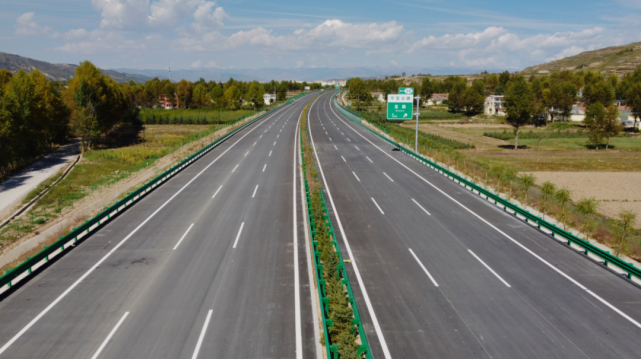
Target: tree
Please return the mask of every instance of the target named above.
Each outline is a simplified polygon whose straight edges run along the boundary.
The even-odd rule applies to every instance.
[[[576,208],[579,213],[583,215],[584,219],[584,222],[582,230],[585,234],[585,239],[587,240],[589,235],[588,231],[590,227],[590,222],[589,224],[590,217],[596,214],[597,203],[595,199],[591,198],[587,198],[589,199],[584,199],[578,202]]]
[[[589,140],[595,147],[598,151],[599,146],[602,142],[605,135],[606,111],[604,107],[600,102],[597,102],[592,104],[587,108],[584,122],[589,130]]]
[[[461,78],[457,78],[453,84],[448,96],[448,107],[451,112],[461,112],[465,107],[464,95],[467,88],[465,80]]]
[[[499,75],[499,84],[503,86],[506,86],[511,77],[510,73],[507,71],[505,71]]]
[[[485,96],[477,91],[474,87],[468,87],[463,94],[462,101],[467,113],[473,115],[483,112],[485,100]]]
[[[508,90],[505,96],[506,110],[507,115],[506,120],[510,125],[514,127],[515,139],[515,151],[518,147],[518,138],[520,127],[521,127],[531,122],[532,118],[532,113],[534,109],[534,95],[529,85],[523,77],[517,77]]]
[[[179,103],[184,108],[189,108],[191,103],[192,93],[192,83],[183,79],[177,85],[176,92],[178,97]]]
[[[556,193],[556,188],[554,184],[549,181],[547,181],[542,185],[541,189],[543,201],[542,207],[542,211],[544,216],[544,218],[547,211],[547,205],[549,200],[554,197],[555,191]]]
[[[520,186],[523,192],[523,193],[524,202],[527,206],[529,201],[529,196],[528,196],[530,188],[534,186],[535,180],[535,178],[531,175],[524,175],[520,177]]]
[[[576,101],[577,93],[577,89],[575,85],[569,81],[564,81],[555,83],[554,83],[549,90],[544,88],[543,93],[543,101],[546,109],[550,114],[552,122],[554,121],[554,115],[555,113],[560,115],[566,119],[570,117],[573,106]]]
[[[559,216],[560,221],[563,223],[564,229],[565,231],[566,227],[566,220],[565,211],[568,203],[570,202],[571,198],[571,193],[569,190],[565,189],[560,189],[556,192],[555,197],[560,204],[561,206],[561,212]]]
[[[637,119],[641,119],[641,82],[637,82],[628,89],[626,96],[626,101],[628,105],[631,109],[631,112],[635,120],[636,125]]]
[[[636,218],[635,214],[628,210],[624,210],[619,213],[619,217],[621,221],[620,225],[621,227],[621,237],[619,241],[619,244],[615,252],[615,256],[619,256],[621,252],[625,249],[625,245],[627,233],[634,222]]]
[[[485,83],[486,90],[491,91],[492,91],[500,84],[499,79],[499,77],[495,74],[491,74],[487,79]]]
[[[362,102],[366,100],[369,94],[363,80],[357,77],[358,78],[353,78],[349,80],[348,89],[349,87],[349,95],[351,99],[355,99],[357,102],[357,109],[360,109]]]
[[[420,91],[420,95],[425,104],[431,98],[434,92],[432,81],[427,77],[422,80]]]
[[[228,105],[228,109],[234,110],[238,109],[240,106],[240,93],[238,89],[235,85],[231,85],[225,92],[224,96]]]
[[[602,79],[586,85],[583,92],[583,99],[586,106],[587,107],[591,106],[590,105],[598,102],[607,107],[613,103],[615,99],[614,96],[614,91],[612,87]]]
[[[607,110],[604,120],[602,132],[604,137],[606,138],[606,150],[608,150],[610,138],[613,136],[617,136],[622,130],[623,126],[620,121],[618,115],[618,108],[614,105],[610,105]]]

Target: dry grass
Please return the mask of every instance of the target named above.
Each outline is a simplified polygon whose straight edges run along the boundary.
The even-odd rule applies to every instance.
[[[634,189],[641,183],[641,173],[637,172],[532,172],[531,174],[536,178],[536,182],[540,185],[544,182],[549,181],[560,187],[570,190],[572,194],[572,200],[576,202],[584,198],[594,197],[599,203],[599,212],[612,218],[617,218],[618,214],[623,210],[629,210],[637,214],[636,226],[641,226],[641,192]]]

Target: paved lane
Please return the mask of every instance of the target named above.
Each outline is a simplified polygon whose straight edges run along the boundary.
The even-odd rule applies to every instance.
[[[294,209],[294,163],[296,126],[303,107],[312,97],[307,96],[275,112],[239,133],[189,167],[97,232],[71,252],[0,302],[0,357],[15,358],[51,357],[56,358],[160,358],[249,357],[280,358],[315,357],[315,339],[304,245],[294,246],[294,232],[303,241],[302,225],[293,220],[294,210],[300,211],[300,197]],[[85,274],[110,253],[89,275]],[[294,263],[295,247],[300,260]]]
[[[503,357],[637,357],[641,347],[639,343],[641,312],[639,288],[568,249],[424,166],[386,145],[380,140],[344,118],[334,108],[329,94],[325,95],[311,107],[311,131],[327,183],[363,284],[354,286],[360,308],[368,308],[368,298],[371,310],[361,309],[376,357],[459,357],[480,356]],[[345,240],[339,242],[347,254]]]

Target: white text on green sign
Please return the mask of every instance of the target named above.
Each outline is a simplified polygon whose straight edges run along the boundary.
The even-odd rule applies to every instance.
[[[387,120],[408,120],[412,118],[413,110],[413,98],[411,95],[397,94],[388,94],[387,99]]]
[[[402,94],[413,95],[414,93],[414,88],[399,88],[399,92],[397,93]]]

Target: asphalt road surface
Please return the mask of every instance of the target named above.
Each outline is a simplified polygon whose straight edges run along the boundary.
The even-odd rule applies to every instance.
[[[315,358],[318,340],[313,323],[312,300],[301,215],[300,181],[296,164],[297,125],[303,108],[313,96],[306,96],[276,111],[232,137],[140,201],[32,279],[0,301],[0,358]]]
[[[641,351],[641,289],[635,285],[559,243],[425,166],[389,146],[382,140],[342,116],[334,106],[331,93],[325,93],[310,108],[310,132],[318,158],[334,225],[339,228],[339,241],[344,257],[353,261],[347,266],[374,358],[463,358],[474,357],[521,358],[640,358]]]

